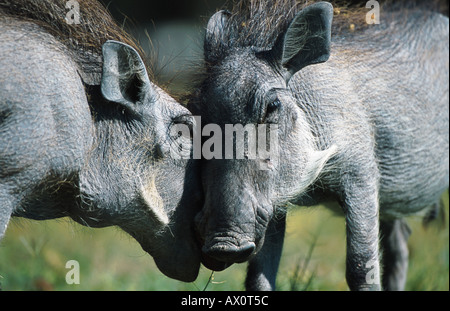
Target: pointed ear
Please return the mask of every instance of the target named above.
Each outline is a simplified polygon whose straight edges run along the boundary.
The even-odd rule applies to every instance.
[[[125,105],[132,108],[137,102],[142,102],[145,98],[153,96],[156,93],[148,77],[145,65],[138,53],[135,49],[128,45],[117,41],[109,41],[105,43],[102,48],[103,54],[103,68],[101,84],[101,90],[103,95],[107,100]]]
[[[228,24],[229,17],[232,16],[230,12],[225,10],[221,10],[214,14],[210,19],[207,25],[204,44],[204,52],[205,60],[210,63],[214,63],[218,61],[221,57],[223,52],[227,48],[229,43],[229,39],[226,34],[227,33],[225,30]]]
[[[279,36],[272,51],[280,61],[282,66],[286,69],[285,78],[287,83],[294,74],[306,66],[327,61],[330,55],[331,35],[331,27],[333,15],[333,8],[331,4],[327,2],[318,2],[307,7],[298,13],[293,20],[285,33]]]

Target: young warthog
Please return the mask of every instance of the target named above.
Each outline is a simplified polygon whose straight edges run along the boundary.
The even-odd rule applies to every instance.
[[[419,9],[381,10],[380,25],[353,25],[347,28],[333,23],[333,6],[328,2],[319,2],[303,8],[292,0],[266,1],[250,0],[239,3],[233,12],[219,11],[208,22],[204,44],[206,75],[191,103],[193,113],[201,115],[202,122],[219,124],[223,128],[225,124],[276,124],[278,128],[278,147],[279,152],[266,159],[220,159],[203,160],[201,169],[205,200],[202,211],[196,217],[196,227],[203,244],[203,263],[212,269],[220,270],[235,262],[249,261],[246,288],[252,290],[267,290],[274,289],[285,229],[286,202],[307,206],[334,200],[339,203],[346,218],[347,240],[347,282],[351,290],[403,289],[405,283],[408,259],[407,240],[410,233],[403,217],[420,211],[438,201],[449,182],[449,19],[443,15]],[[384,275],[382,285],[380,279],[379,236],[383,247]],[[344,29],[331,40],[332,25]],[[271,169],[259,170],[261,162]]]
[[[180,138],[169,136],[170,125],[180,123],[192,126],[193,120],[191,114],[150,80],[138,46],[117,26],[104,8],[94,0],[78,0],[80,7],[79,24],[66,23],[66,1],[17,0],[11,1],[0,0],[0,170],[0,238],[4,235],[11,215],[40,220],[67,216],[84,225],[95,227],[118,226],[135,238],[147,252],[151,254],[161,271],[169,277],[185,281],[193,281],[197,276],[200,263],[200,252],[193,235],[193,220],[202,195],[198,191],[195,168],[190,160],[176,160],[169,156],[172,142]]]

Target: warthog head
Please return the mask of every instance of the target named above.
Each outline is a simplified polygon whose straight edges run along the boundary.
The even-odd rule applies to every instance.
[[[193,102],[193,112],[202,116],[202,122],[218,124],[224,133],[225,124],[253,125],[257,128],[266,124],[268,137],[275,134],[277,138],[266,142],[270,156],[245,157],[241,159],[211,159],[202,161],[202,179],[205,198],[203,209],[196,217],[196,228],[203,244],[203,263],[212,269],[220,270],[232,263],[246,261],[259,250],[263,243],[267,225],[285,203],[301,194],[318,176],[326,162],[335,152],[334,147],[324,151],[319,151],[305,112],[298,105],[296,95],[289,86],[289,79],[304,66],[327,61],[330,51],[330,32],[333,10],[331,4],[322,2],[305,8],[292,18],[281,33],[277,35],[270,48],[247,44],[244,32],[252,31],[243,28],[252,26],[236,20],[234,16],[226,11],[217,12],[208,23],[205,41],[205,60],[207,64],[207,74]],[[238,149],[245,145],[234,141],[234,147]]]
[[[200,209],[201,195],[198,173],[193,160],[173,158],[171,149],[176,148],[186,137],[173,136],[170,130],[173,125],[180,123],[191,128],[195,122],[189,111],[178,103],[165,92],[150,81],[144,63],[135,49],[121,42],[109,41],[103,45],[103,70],[99,98],[91,98],[95,130],[93,146],[89,153],[88,164],[82,171],[80,179],[81,202],[80,209],[71,216],[80,223],[98,227],[114,225],[118,226],[134,237],[153,258],[162,272],[170,277],[185,281],[193,281],[197,276],[200,263],[200,252],[194,237],[193,222],[196,211]]]

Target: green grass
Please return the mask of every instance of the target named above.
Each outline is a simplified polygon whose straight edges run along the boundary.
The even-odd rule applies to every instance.
[[[234,265],[222,272],[217,272],[212,275],[210,270],[202,268],[198,279],[192,283],[185,283],[167,278],[157,269],[151,257],[144,252],[136,242],[117,228],[94,229],[83,227],[69,220],[45,221],[41,222],[16,219],[10,223],[6,236],[0,243],[0,288],[4,290],[182,290],[195,291],[205,289],[209,291],[243,290],[246,268],[246,264]],[[344,219],[335,215],[323,207],[305,209],[295,208],[289,213],[285,244],[277,280],[277,290],[348,290],[345,280],[345,226]],[[407,219],[413,231],[409,241],[410,261],[407,290],[449,290],[449,259],[448,192],[444,197],[446,215],[445,219],[446,227],[440,229],[432,226],[426,230],[422,227],[421,218],[415,217]],[[64,267],[68,260],[77,260],[80,264],[80,285],[68,285],[65,280],[66,273],[70,270]]]

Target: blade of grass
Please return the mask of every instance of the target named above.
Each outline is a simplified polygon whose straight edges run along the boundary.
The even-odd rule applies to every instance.
[[[214,271],[212,271],[210,276],[203,290],[204,291],[206,291],[207,288],[211,282],[214,278]]]

